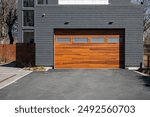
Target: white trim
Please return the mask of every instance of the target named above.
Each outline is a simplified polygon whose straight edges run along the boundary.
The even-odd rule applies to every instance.
[[[138,70],[140,68],[138,67],[125,67],[129,70]]]
[[[108,5],[109,4],[109,0],[58,0],[58,4],[61,5],[76,5],[74,4],[79,5],[90,5],[95,4]]]
[[[134,71],[137,73],[144,76],[150,76],[147,74],[145,74],[138,71]]]

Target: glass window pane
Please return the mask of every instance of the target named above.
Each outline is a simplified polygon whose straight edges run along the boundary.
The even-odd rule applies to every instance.
[[[58,38],[57,37],[56,42],[70,42],[70,38]]]
[[[124,37],[120,37],[120,43],[123,43],[124,41]]]
[[[25,10],[27,11],[23,11],[24,21],[24,26],[34,26],[34,11],[32,10]]]
[[[104,43],[105,41],[105,39],[103,38],[92,38],[91,41],[91,43]]]
[[[23,0],[23,7],[34,7],[34,0]]]
[[[24,31],[23,34],[24,43],[34,43],[34,31]]]
[[[108,41],[110,43],[119,43],[120,41],[120,39],[118,38],[109,38]]]
[[[36,3],[40,4],[44,4],[44,0],[37,0],[38,2]]]
[[[74,38],[74,42],[77,43],[87,43],[88,42],[88,38]]]
[[[48,0],[37,0],[37,4],[48,4]]]

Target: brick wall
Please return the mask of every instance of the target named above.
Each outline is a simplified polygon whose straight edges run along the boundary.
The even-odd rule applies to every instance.
[[[13,45],[7,44],[1,44],[0,47],[0,59],[6,62],[9,61],[16,61],[18,65],[19,64],[26,66],[35,65],[35,44],[28,44],[22,43],[18,43],[16,44],[11,44]]]

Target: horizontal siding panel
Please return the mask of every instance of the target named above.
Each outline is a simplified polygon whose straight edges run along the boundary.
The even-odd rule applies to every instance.
[[[54,29],[58,28],[88,28],[86,29],[95,28],[99,28],[97,29],[106,28],[124,28],[125,30],[125,62],[126,66],[131,65],[138,66],[140,61],[141,61],[142,55],[143,52],[141,47],[143,43],[142,39],[143,21],[143,9],[141,6],[131,5],[127,6],[121,5],[98,6],[73,6],[66,6],[64,5],[60,6],[54,5],[56,6],[38,6],[34,9],[36,9],[36,21],[36,38],[35,42],[36,42],[38,48],[36,52],[37,59],[36,60],[37,64],[44,64],[46,63],[50,65],[54,64],[53,59],[54,58],[53,53],[54,55],[53,48],[53,41]],[[107,25],[110,21],[115,22],[111,25]],[[65,21],[70,23],[68,25],[64,25]],[[42,13],[46,13],[45,17],[42,17]],[[140,54],[137,54],[137,49]]]

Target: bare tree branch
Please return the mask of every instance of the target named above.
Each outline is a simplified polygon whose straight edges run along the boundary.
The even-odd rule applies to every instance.
[[[0,19],[1,21],[1,25],[0,23],[2,32],[2,38],[4,39],[8,37],[9,37],[10,43],[11,44],[13,44],[14,40],[14,38],[12,34],[12,30],[13,26],[14,25],[16,21],[18,16],[17,13],[17,0],[1,0],[1,4],[2,6]]]

